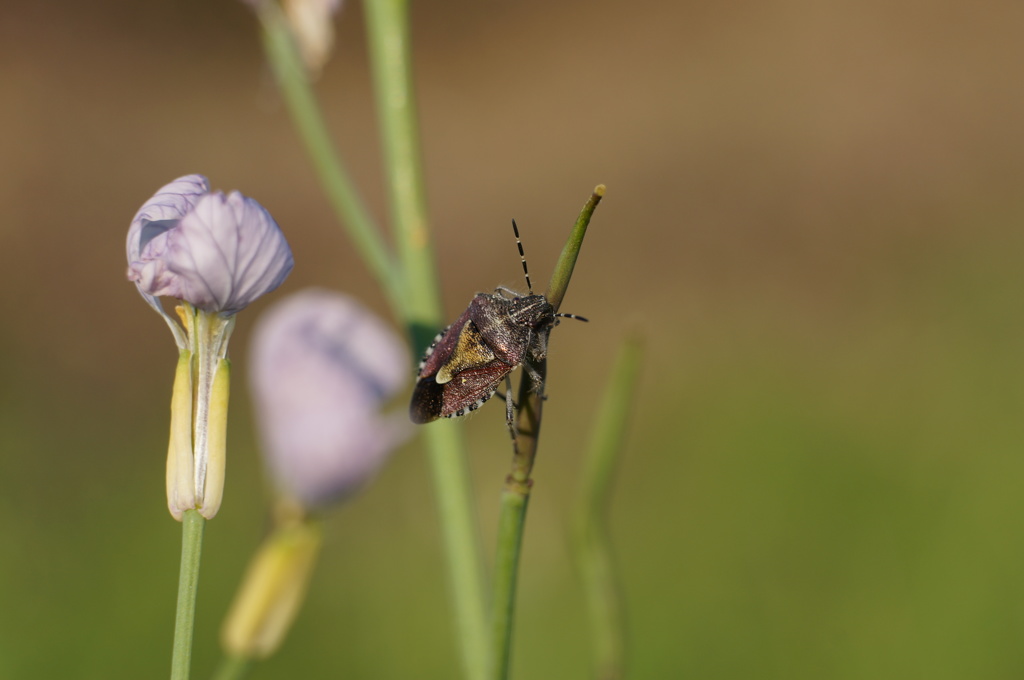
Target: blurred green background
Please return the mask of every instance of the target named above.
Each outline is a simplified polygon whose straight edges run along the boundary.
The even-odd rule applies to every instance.
[[[1018,678],[1024,675],[1024,309],[1024,95],[1020,83],[1024,6],[1017,2],[606,2],[534,2],[414,2],[414,42],[429,195],[448,314],[454,316],[477,290],[522,283],[508,221],[518,219],[535,280],[544,282],[580,206],[598,181],[607,184],[564,307],[593,321],[560,326],[552,341],[547,415],[525,542],[513,667],[515,678],[591,678],[583,604],[566,545],[566,527],[593,410],[621,336],[635,326],[646,332],[649,353],[610,515],[629,615],[631,678]],[[206,530],[193,677],[210,677],[219,657],[216,633],[241,571],[266,528],[266,499],[245,380],[249,330],[266,303],[311,284],[352,291],[384,314],[384,301],[333,218],[272,85],[249,11],[234,1],[40,3],[12,0],[0,5],[0,349],[0,678],[147,678],[167,675],[181,532],[164,507],[163,468],[175,344],[125,278],[124,236],[135,209],[163,183],[188,172],[204,172],[218,189],[240,189],[270,209],[292,242],[297,268],[281,291],[241,314],[230,351],[236,367],[224,509]],[[254,669],[253,678],[454,678],[458,667],[424,450],[415,442],[400,450],[375,484],[328,519],[328,541],[307,605],[280,654]],[[378,218],[387,218],[359,4],[351,3],[338,20],[338,47],[318,86],[340,146]],[[501,407],[490,406],[466,421],[484,543],[492,553],[499,490],[510,458]]]

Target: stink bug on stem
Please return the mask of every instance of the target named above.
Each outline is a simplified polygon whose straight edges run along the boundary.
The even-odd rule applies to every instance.
[[[437,335],[420,362],[417,379],[410,406],[410,416],[413,422],[423,424],[444,417],[449,418],[461,416],[477,409],[493,396],[502,381],[506,382],[506,419],[513,436],[513,406],[510,373],[521,365],[534,380],[543,395],[543,382],[533,365],[546,357],[550,331],[558,322],[559,317],[588,320],[577,315],[557,313],[544,295],[533,293],[524,252],[515,220],[513,226],[529,294],[522,295],[500,285],[493,294],[478,293],[457,320]]]

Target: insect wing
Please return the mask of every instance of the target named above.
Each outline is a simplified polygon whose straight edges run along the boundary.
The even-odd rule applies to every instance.
[[[494,393],[511,368],[502,361],[496,359],[486,364],[466,369],[456,374],[452,380],[443,384],[437,383],[433,376],[421,377],[414,390],[410,406],[410,418],[414,423],[423,424],[433,421],[441,417],[458,417],[475,410],[484,404]]]
[[[433,344],[427,349],[421,362],[418,377],[422,378],[435,375],[438,371],[450,358],[457,345],[462,328],[469,320],[469,310],[467,309],[459,318],[437,336]]]
[[[442,416],[443,395],[446,386],[437,383],[432,376],[419,379],[414,389],[410,406],[410,419],[417,424],[423,424],[431,422]]]
[[[457,375],[468,369],[483,367],[497,358],[494,352],[474,322],[470,319],[462,327],[457,339],[455,347],[448,360],[438,370],[434,379],[440,384],[448,383]]]
[[[452,380],[443,386],[441,409],[440,415],[447,417],[455,417],[464,415],[479,408],[493,395],[501,382],[512,368],[500,360],[496,359],[481,366],[466,369],[456,374]]]

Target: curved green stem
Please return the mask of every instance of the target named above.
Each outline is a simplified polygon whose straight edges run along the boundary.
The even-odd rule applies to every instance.
[[[172,655],[171,680],[188,680],[191,660],[199,572],[203,538],[206,520],[194,509],[185,511],[182,521],[183,534],[176,618]]]
[[[394,309],[404,317],[404,287],[402,275],[376,224],[374,223],[336,149],[323,117],[304,65],[286,20],[275,0],[263,0],[256,7],[263,31],[264,48],[291,117],[338,219],[345,226],[356,247],[375,275],[387,295]]]

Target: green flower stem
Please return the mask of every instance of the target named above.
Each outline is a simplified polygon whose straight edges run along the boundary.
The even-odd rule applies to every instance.
[[[356,247],[380,283],[394,309],[404,316],[404,293],[403,278],[378,228],[364,204],[336,149],[324,120],[299,52],[285,18],[276,0],[264,0],[255,6],[262,26],[264,48],[287,107],[339,221],[346,227]]]
[[[373,76],[382,137],[396,247],[406,278],[407,286],[405,293],[410,313],[407,319],[415,330],[423,323],[435,331],[442,316],[440,293],[427,212],[421,160],[416,101],[413,80],[407,1],[403,0],[368,0],[364,4]],[[426,337],[418,338],[417,348],[425,346],[432,336],[431,332]]]
[[[481,680],[487,677],[489,653],[487,630],[487,609],[484,570],[477,519],[472,506],[470,473],[466,461],[464,438],[459,424],[446,420],[426,426],[425,433],[432,473],[448,571],[448,585],[454,612],[456,635],[459,642],[464,676],[472,680]]]
[[[370,0],[364,4],[369,45],[384,151],[396,247],[405,278],[405,319],[415,348],[422,351],[443,323],[439,288],[426,205],[412,76],[407,3],[403,0]],[[476,680],[486,677],[488,656],[484,570],[478,530],[475,517],[466,452],[461,430],[449,423],[436,423],[425,429],[449,572],[449,582],[465,677]]]
[[[544,400],[539,385],[535,385],[528,374],[524,370],[520,384],[513,451],[512,469],[506,480],[501,503],[491,628],[493,650],[492,679],[508,678],[518,567],[527,507],[532,483],[531,475],[538,446]],[[556,264],[546,296],[557,312],[566,291],[589,223],[595,209],[606,191],[604,185],[598,185],[584,206]],[[543,383],[546,379],[547,361],[543,360],[534,366]]]
[[[172,657],[171,680],[185,680],[189,678],[195,617],[196,599],[203,538],[206,520],[194,508],[184,512],[182,523],[183,530],[182,551],[179,578],[179,586]]]
[[[612,480],[622,450],[643,356],[643,343],[638,334],[633,334],[624,341],[616,361],[603,399],[596,416],[583,470],[581,490],[574,513],[573,540],[576,563],[588,608],[597,680],[617,680],[623,677],[625,640],[622,598],[618,587],[608,532],[607,520]]]
[[[494,608],[492,612],[492,645],[495,651],[491,671],[491,678],[508,678],[511,649],[511,636],[518,566],[526,512],[529,499],[529,489],[521,490],[512,488],[510,483],[502,493],[498,529],[498,548],[495,565]]]

